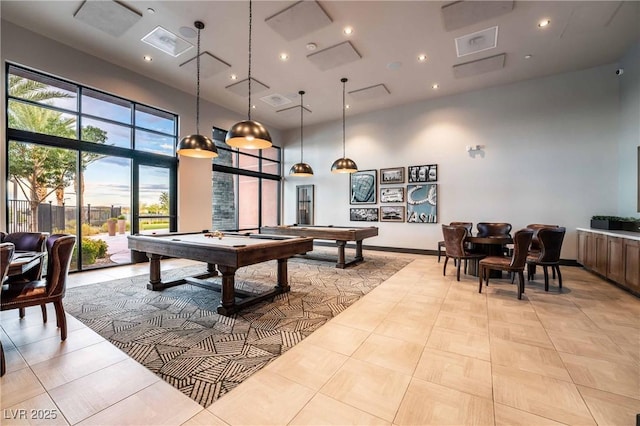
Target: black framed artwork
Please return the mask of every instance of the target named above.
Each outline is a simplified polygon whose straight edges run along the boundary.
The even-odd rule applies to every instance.
[[[392,168],[380,169],[380,184],[393,184],[404,183],[404,167],[398,167],[396,168]]]
[[[436,163],[431,165],[409,166],[408,169],[408,183],[414,183],[433,182],[437,181],[437,167]]]
[[[350,204],[377,204],[377,170],[373,169],[374,170],[364,170],[355,172],[350,174]]]
[[[404,222],[405,218],[405,206],[380,206],[380,221],[397,222]]]
[[[407,222],[412,223],[437,223],[437,184],[412,185],[408,185],[406,197],[407,199]]]
[[[393,203],[404,202],[404,187],[381,187],[380,190],[380,203]]]
[[[350,208],[350,221],[364,221],[369,222],[374,221],[378,221],[379,209],[377,208]]]

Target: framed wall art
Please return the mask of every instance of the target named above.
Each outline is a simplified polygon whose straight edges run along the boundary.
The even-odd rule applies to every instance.
[[[377,204],[377,171],[375,170],[368,170],[358,171],[350,174],[350,204]]]
[[[399,168],[394,168],[380,169],[380,184],[393,184],[404,183],[405,179],[404,178],[404,167],[397,167]]]
[[[380,221],[397,222],[404,222],[405,214],[405,206],[380,206]]]
[[[407,200],[407,222],[412,223],[437,223],[437,184],[424,184],[422,185],[407,185],[407,192],[406,196]]]
[[[350,221],[365,221],[369,222],[374,221],[378,221],[379,212],[378,208],[350,208]]]
[[[380,189],[380,203],[393,203],[404,202],[404,187],[384,187]]]
[[[437,181],[437,165],[433,164],[434,165],[408,166],[408,183],[412,183],[433,182]]]

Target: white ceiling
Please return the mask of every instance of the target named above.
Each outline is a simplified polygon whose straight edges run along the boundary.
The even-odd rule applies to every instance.
[[[640,36],[640,1],[515,1],[512,11],[451,31],[445,31],[441,9],[452,2],[428,1],[322,1],[318,2],[332,20],[330,24],[290,41],[274,31],[264,20],[296,3],[289,1],[254,1],[253,8],[252,76],[270,89],[252,95],[252,118],[280,129],[299,127],[299,108],[279,113],[275,111],[300,104],[298,90],[306,90],[305,102],[312,113],[305,113],[305,125],[339,119],[342,113],[342,77],[348,77],[347,92],[383,83],[391,94],[374,97],[346,95],[350,115],[448,95],[616,62]],[[195,95],[195,67],[178,66],[195,56],[196,48],[174,58],[139,40],[159,25],[179,35],[180,27],[192,27],[195,20],[202,20],[206,26],[202,33],[202,49],[231,65],[229,69],[201,80],[201,97],[242,114],[247,113],[248,99],[225,88],[233,83],[229,74],[236,73],[241,81],[248,74],[248,1],[125,1],[121,2],[143,16],[121,36],[115,37],[73,17],[84,1],[1,1],[2,18],[85,52]],[[322,71],[308,59],[307,43],[316,43],[317,51],[349,40],[362,58],[353,62]],[[497,47],[457,58],[455,38],[498,25]],[[462,78],[454,78],[452,66],[504,53],[506,57],[504,69]],[[258,99],[267,95],[279,95],[292,99],[291,103],[276,108]],[[543,17],[551,21],[549,26],[540,29],[537,24]],[[344,26],[353,26],[354,32],[348,36],[343,33]],[[421,52],[428,56],[427,62],[421,63],[416,58]],[[285,63],[278,58],[285,51],[290,57]],[[153,61],[149,63],[142,60],[143,55],[152,55]],[[432,90],[433,83],[439,83],[439,89]],[[196,37],[187,39],[195,45]]]

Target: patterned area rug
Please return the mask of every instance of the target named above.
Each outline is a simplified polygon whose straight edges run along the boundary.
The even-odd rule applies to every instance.
[[[218,292],[187,284],[155,292],[146,289],[148,274],[69,289],[64,300],[65,310],[163,379],[203,406],[208,406],[278,356],[285,352],[410,262],[406,257],[367,252],[363,263],[347,269],[337,269],[333,263],[298,257],[288,260],[290,292],[277,296],[273,302],[267,301],[250,307],[231,317],[225,317],[215,313],[221,296]],[[236,274],[236,287],[249,291],[276,286],[276,262],[272,261],[239,269]],[[207,265],[162,271],[163,282],[203,272]]]

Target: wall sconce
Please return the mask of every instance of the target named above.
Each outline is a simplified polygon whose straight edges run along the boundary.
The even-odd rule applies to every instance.
[[[481,145],[467,145],[466,147],[466,151],[469,152],[476,151],[480,151],[480,150],[485,147]]]

